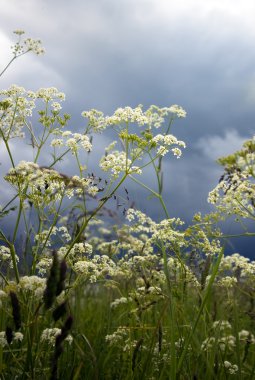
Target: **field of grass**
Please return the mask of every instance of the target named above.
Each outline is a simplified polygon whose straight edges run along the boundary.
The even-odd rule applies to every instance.
[[[84,111],[82,115],[87,121],[86,129],[76,132],[68,129],[69,116],[62,112],[63,93],[54,88],[39,89],[36,93],[14,85],[0,92],[0,138],[1,150],[8,159],[10,170],[1,177],[1,185],[9,188],[10,197],[0,209],[0,379],[47,379],[154,380],[255,379],[255,262],[236,253],[224,255],[225,240],[231,237],[223,234],[220,228],[228,218],[234,218],[242,230],[241,235],[249,239],[255,232],[247,228],[255,218],[255,140],[246,141],[241,150],[219,160],[223,173],[216,187],[209,193],[208,200],[215,207],[213,212],[206,215],[196,214],[189,227],[178,218],[171,217],[164,201],[162,163],[168,155],[173,160],[181,157],[185,144],[172,134],[172,129],[187,113],[178,105],[161,108],[153,106],[144,111],[143,106],[119,108],[110,117],[97,110]],[[165,215],[161,221],[153,220],[137,208],[125,184],[127,179],[142,187],[146,196],[158,203]],[[94,148],[92,136],[97,133],[106,133],[109,129],[115,132],[116,139],[104,150],[96,171],[89,166],[89,156]],[[22,31],[16,31],[18,41],[14,47],[13,57],[1,74],[21,55],[31,52],[38,54],[43,52],[39,41],[24,40]],[[33,150],[34,161],[15,162],[15,147],[22,139],[28,143],[27,148]],[[143,180],[143,169],[149,167],[155,179],[155,188],[150,188]],[[75,173],[71,176],[64,171],[68,166]],[[44,156],[51,160],[45,165]]]

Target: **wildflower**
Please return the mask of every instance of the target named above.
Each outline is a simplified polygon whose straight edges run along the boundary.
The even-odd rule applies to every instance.
[[[15,34],[20,35],[25,34],[25,31],[23,30],[19,30],[19,29],[12,32]]]
[[[235,277],[227,276],[222,278],[216,283],[220,286],[228,288],[232,288],[237,282],[237,278]]]
[[[187,114],[185,110],[180,106],[176,105],[172,105],[169,109],[170,112],[175,115],[179,118],[183,118],[186,117],[186,113]]]
[[[53,111],[58,112],[62,109],[62,107],[60,103],[58,102],[52,102],[51,106],[53,110]]]
[[[224,361],[224,367],[228,370],[229,374],[233,375],[234,373],[235,375],[238,371],[238,366],[236,364],[232,364],[228,361]]]
[[[19,137],[23,138],[24,134],[23,130],[26,123],[25,121],[27,117],[31,117],[33,110],[35,107],[35,99],[36,95],[31,91],[27,91],[22,87],[15,85],[13,85],[9,87],[9,89],[0,91],[0,127],[1,133],[7,140],[12,138]]]
[[[5,331],[1,331],[0,334],[0,346],[3,347],[7,346],[8,344],[6,337],[6,333]]]
[[[59,139],[54,139],[52,140],[50,145],[53,147],[58,147],[63,146],[63,140],[58,138]]]
[[[253,334],[246,330],[242,330],[238,333],[239,339],[239,340],[245,342],[249,342],[249,344],[255,344],[255,338]]]
[[[132,173],[141,174],[141,170],[139,167],[135,166],[131,166],[131,160],[126,157],[126,152],[112,151],[111,153],[106,156],[103,156],[100,161],[100,166],[103,171],[108,172],[106,171],[111,171],[114,177],[118,177],[121,172],[127,172],[130,174]]]
[[[57,336],[61,335],[61,329],[59,328],[47,328],[45,329],[44,329],[41,335],[41,340],[42,342],[46,342],[53,346],[55,345],[56,340]],[[70,345],[73,339],[71,335],[67,335],[65,339]]]
[[[120,305],[127,304],[130,300],[130,298],[122,297],[118,299],[116,299],[112,302],[110,306],[112,307],[110,308],[115,308],[119,306]]]
[[[168,149],[167,149],[163,146],[159,146],[158,150],[157,151],[157,155],[163,156],[167,154],[168,153]]]
[[[110,116],[106,116],[101,112],[94,109],[87,111],[82,112],[82,116],[88,119],[88,125],[96,132],[101,132],[109,126],[118,125],[125,125],[128,123],[135,123],[140,126],[148,125],[150,129],[151,127],[157,128],[161,127],[164,122],[166,117],[170,114],[177,117],[181,118],[186,116],[186,112],[179,106],[175,105],[170,107],[166,107],[160,108],[153,105],[147,109],[149,110],[143,111],[142,105],[138,105],[137,107],[133,108],[129,107],[119,108]]]
[[[18,332],[14,332],[13,340],[16,341],[20,341],[21,342],[22,341],[24,337],[22,333]]]
[[[177,158],[180,158],[182,154],[182,151],[178,148],[175,148],[171,149],[171,150],[176,157],[177,155]]]
[[[74,258],[76,257],[80,257],[84,255],[91,255],[93,250],[93,249],[92,245],[86,242],[84,243],[75,243],[71,250],[70,251],[69,256]]]
[[[226,335],[228,336],[221,337],[218,343],[221,350],[224,351],[227,349],[232,350],[235,348],[236,344],[236,340],[234,336],[232,335]]]
[[[116,343],[120,343],[128,336],[128,332],[126,328],[122,327],[120,327],[112,334],[106,335],[105,338],[106,342],[111,346],[115,345]]]
[[[42,46],[41,40],[36,40],[29,37],[24,40],[22,38],[23,34],[25,34],[24,30],[17,29],[19,30],[14,30],[13,33],[17,35],[19,38],[18,42],[13,46],[12,45],[12,50],[15,57],[25,54],[30,51],[37,55],[39,55],[44,54],[45,50]]]
[[[6,333],[6,331],[1,331],[0,334],[0,346],[3,347],[7,346],[8,344]],[[23,339],[23,334],[19,332],[12,332],[12,341],[11,343],[19,341],[20,343]]]
[[[206,338],[203,342],[201,346],[202,351],[208,351],[214,347],[215,345],[215,338],[213,337],[208,337],[210,338]]]
[[[218,327],[220,331],[224,331],[232,328],[231,324],[227,321],[223,320],[219,320],[214,322],[212,327],[215,329],[218,329]]]
[[[36,92],[36,96],[38,99],[42,99],[43,101],[47,103],[50,102],[55,102],[56,100],[63,101],[65,100],[65,95],[63,92],[59,92],[57,88],[53,87],[48,87],[50,88],[41,88]]]
[[[45,278],[41,278],[37,276],[24,276],[20,278],[20,281],[19,285],[23,290],[33,292],[33,293],[37,298],[41,298],[45,290],[46,284],[46,280]]]

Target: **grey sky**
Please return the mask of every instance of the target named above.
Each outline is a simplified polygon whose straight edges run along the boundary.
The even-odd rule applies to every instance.
[[[254,0],[181,0],[177,1],[165,0],[54,0],[0,0],[0,44],[1,48],[0,64],[2,68],[10,57],[9,47],[14,41],[13,29],[24,29],[28,36],[41,39],[46,50],[45,56],[39,57],[28,55],[16,62],[1,80],[1,87],[8,87],[12,82],[36,91],[38,87],[54,86],[66,93],[66,111],[72,113],[73,129],[79,129],[83,124],[80,111],[94,107],[108,113],[120,106],[142,104],[146,107],[153,103],[162,106],[180,104],[188,112],[186,120],[176,121],[173,133],[188,144],[181,160],[169,160],[165,166],[166,175],[165,192],[168,205],[173,214],[189,220],[196,210],[208,211],[207,194],[216,184],[221,171],[215,163],[217,157],[231,152],[240,147],[242,142],[254,135],[255,89],[255,28],[254,24],[255,4]],[[157,208],[142,204],[148,213],[156,214]]]

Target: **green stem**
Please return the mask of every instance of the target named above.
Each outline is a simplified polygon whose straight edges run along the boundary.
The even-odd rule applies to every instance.
[[[11,254],[12,261],[14,270],[17,283],[19,283],[19,274],[17,264],[16,257],[16,253],[15,249],[14,244],[13,244],[9,242],[9,246]]]
[[[15,242],[18,230],[19,224],[21,217],[23,206],[23,202],[20,198],[19,207],[18,214],[15,225],[12,241],[13,243]]]
[[[128,175],[128,173],[126,172],[121,179],[114,189],[110,192],[110,194],[106,196],[101,199],[101,203],[99,205],[84,222],[81,227],[78,233],[73,241],[70,245],[65,255],[65,259],[66,258],[73,247],[79,240],[81,236],[86,228],[90,220],[96,215],[109,199],[113,196],[116,191],[122,184],[124,182]]]
[[[162,195],[158,193],[146,185],[142,182],[131,175],[129,177],[135,182],[150,192],[156,197],[158,198],[160,202],[165,213],[166,218],[168,218],[169,220],[170,217],[165,204],[163,199]]]
[[[0,128],[0,132],[5,145],[10,159],[13,167],[14,169],[15,167],[14,161],[9,147],[8,141],[5,137],[3,132]]]
[[[255,233],[249,232],[244,232],[246,233],[236,234],[222,235],[218,236],[212,235],[212,237],[220,239],[238,237],[250,237],[255,236]]]
[[[31,50],[28,50],[24,51],[24,52],[17,55],[16,54],[16,53],[14,53],[15,55],[14,56],[5,67],[0,74],[0,78],[1,77],[13,62],[16,59],[24,55],[30,51]]]
[[[189,345],[197,327],[206,304],[208,298],[211,291],[212,286],[215,280],[224,251],[224,248],[222,248],[221,252],[219,255],[217,259],[207,286],[205,294],[199,310],[197,316],[189,334],[185,342],[181,355],[179,359],[177,369],[177,373],[180,373],[181,367],[182,369],[183,362],[186,356],[188,349]]]
[[[2,76],[12,63],[17,57],[16,54],[9,62],[5,67],[0,74],[0,78]]]
[[[57,209],[53,220],[51,224],[51,226],[48,233],[43,245],[41,249],[41,253],[44,250],[50,237],[51,233],[53,229],[56,224],[59,217],[59,214],[64,197],[64,193],[63,193],[59,203],[58,209]],[[35,255],[34,254],[32,269],[32,274],[34,274],[36,267],[37,261],[37,257],[38,249]]]

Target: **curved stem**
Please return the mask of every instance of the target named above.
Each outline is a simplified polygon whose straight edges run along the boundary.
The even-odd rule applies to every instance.
[[[16,54],[9,62],[5,67],[0,74],[0,78],[2,76],[12,63],[17,57]]]
[[[158,198],[161,204],[165,214],[168,219],[170,218],[169,214],[163,199],[162,195],[158,193],[146,185],[142,182],[137,179],[131,175],[129,177],[135,182],[150,192],[156,197]]]
[[[101,203],[99,205],[84,222],[81,227],[78,233],[73,241],[70,245],[65,255],[65,259],[69,254],[69,253],[73,247],[79,240],[81,236],[86,228],[90,220],[96,215],[109,199],[113,196],[116,191],[122,184],[124,182],[128,175],[128,173],[126,172],[121,179],[114,189],[110,192],[110,194],[101,199]]]

